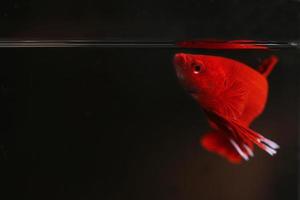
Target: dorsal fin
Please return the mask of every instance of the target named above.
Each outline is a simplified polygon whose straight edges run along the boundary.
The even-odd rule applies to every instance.
[[[268,77],[268,76],[271,72],[277,63],[278,62],[278,58],[275,56],[273,55],[263,60],[262,64],[259,66],[258,70],[263,76]]]

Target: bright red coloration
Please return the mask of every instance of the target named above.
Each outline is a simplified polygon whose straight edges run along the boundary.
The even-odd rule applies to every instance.
[[[254,119],[261,114],[265,106],[268,94],[268,83],[266,79],[278,61],[277,57],[273,56],[264,60],[258,71],[242,63],[235,60],[223,57],[206,55],[196,55],[180,53],[175,55],[174,59],[174,63],[178,77],[187,90],[203,108],[208,118],[209,124],[213,130],[207,133],[202,137],[201,142],[202,146],[209,151],[214,152],[226,158],[233,163],[238,163],[243,159],[247,160],[253,156],[253,148],[254,144],[270,154],[274,155],[279,147],[276,143],[264,137],[258,133],[250,129],[249,126]]]
[[[184,41],[175,43],[178,44],[176,45],[182,48],[191,48],[210,49],[256,49],[265,50],[269,48],[252,40],[236,40],[228,41],[208,40],[194,40],[192,41]]]

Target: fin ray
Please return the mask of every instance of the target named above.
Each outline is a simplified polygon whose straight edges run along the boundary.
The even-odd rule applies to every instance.
[[[251,129],[240,124],[235,120],[230,120],[224,117],[212,112],[206,111],[206,114],[207,112],[209,118],[216,123],[219,128],[225,132],[230,134],[234,137],[242,141],[243,142],[247,143],[251,142],[255,144],[260,148],[268,153],[273,156],[273,155],[277,153],[276,149],[278,149],[279,145],[271,140],[266,138],[260,134],[252,130]]]

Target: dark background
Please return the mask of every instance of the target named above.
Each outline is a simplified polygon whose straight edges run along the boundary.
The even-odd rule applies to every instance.
[[[0,52],[1,64],[0,70],[1,86],[0,139],[1,199],[167,199],[197,199],[212,200],[219,199],[268,200],[297,199],[297,144],[299,101],[299,51],[289,50],[266,52],[244,52],[196,51],[200,53],[223,55],[235,58],[254,66],[258,66],[259,60],[271,54],[279,56],[280,62],[270,77],[270,96],[265,112],[253,124],[253,128],[279,143],[282,147],[274,158],[259,150],[255,151],[255,157],[250,161],[241,165],[232,165],[221,158],[205,151],[198,144],[200,136],[209,129],[204,115],[198,106],[178,84],[172,64],[172,56],[181,50],[167,49],[58,48],[14,49],[1,48]],[[176,3],[172,1],[43,1],[5,1],[0,2],[1,39],[84,39],[165,40],[199,38],[288,40],[298,40],[300,33],[300,2],[296,1],[241,1],[187,1]]]
[[[13,38],[72,39],[77,38],[96,39],[132,39],[136,40],[141,39],[148,39],[165,40],[195,38],[240,39],[293,40],[291,39],[299,39],[300,31],[299,20],[300,22],[300,2],[297,0],[259,0],[255,1],[233,0],[229,1],[205,0],[189,0],[177,2],[170,0],[153,0],[149,1],[145,0],[126,0],[122,1],[118,0],[101,1],[97,0],[87,0],[83,1],[75,0],[1,0],[0,5],[0,18],[1,28],[0,37],[5,38]]]

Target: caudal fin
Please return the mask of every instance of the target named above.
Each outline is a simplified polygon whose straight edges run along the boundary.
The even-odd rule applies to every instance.
[[[211,120],[216,124],[217,124],[219,128],[223,130],[224,133],[227,133],[227,136],[232,144],[235,148],[238,153],[246,160],[248,160],[247,154],[246,153],[248,152],[248,148],[243,145],[245,144],[248,146],[252,146],[252,144],[255,144],[260,148],[268,153],[272,156],[277,153],[277,149],[279,149],[279,145],[272,141],[266,138],[260,134],[241,124],[235,120],[225,118],[215,113],[206,111],[206,112]]]
[[[226,134],[220,131],[212,131],[207,133],[201,138],[200,142],[203,147],[207,150],[211,152],[215,153],[225,158],[232,163],[236,164],[240,163],[243,159],[246,160],[253,156],[253,150],[252,152],[253,146],[249,146],[245,144],[244,143],[241,147],[233,138],[229,138]]]
[[[279,145],[271,140],[266,138],[258,133],[254,131],[249,128],[243,126],[237,123],[238,122],[231,121],[230,125],[233,132],[240,137],[245,140],[251,141],[252,142],[272,156],[276,154],[277,153],[277,149],[281,148],[280,147]]]
[[[269,75],[272,71],[275,66],[278,62],[278,58],[275,56],[273,55],[269,57],[264,60],[263,61],[261,65],[259,66],[258,70],[263,76],[268,77]]]

